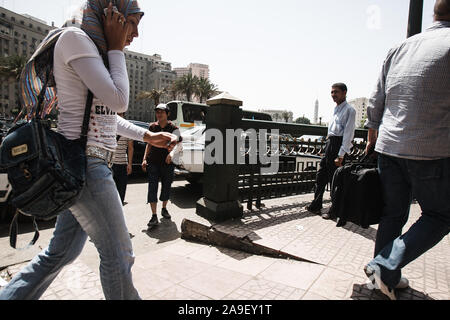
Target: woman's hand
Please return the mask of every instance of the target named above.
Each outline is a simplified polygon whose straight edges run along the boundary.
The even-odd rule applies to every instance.
[[[144,136],[144,142],[146,142],[155,147],[168,149],[170,153],[176,145],[177,144],[178,138],[176,135],[172,134],[166,132],[154,133],[147,131]]]
[[[172,156],[170,153],[166,158],[166,164],[170,165],[172,162]]]
[[[130,26],[127,22],[123,14],[117,11],[113,10],[113,6],[111,2],[110,2],[108,7],[106,16],[102,16],[103,20],[104,32],[105,36],[108,46],[108,50],[117,50],[121,51],[125,48],[129,31]]]
[[[146,172],[148,164],[146,159],[144,159],[142,163],[142,169],[145,173]]]

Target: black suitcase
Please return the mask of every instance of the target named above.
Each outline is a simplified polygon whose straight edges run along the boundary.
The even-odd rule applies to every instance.
[[[383,208],[383,201],[381,184],[375,158],[373,156],[366,157],[358,163],[348,164],[337,169],[334,175],[331,188],[331,195],[332,205],[329,212],[330,215],[338,219],[337,227],[342,227],[351,222],[366,229],[373,225],[379,224]]]

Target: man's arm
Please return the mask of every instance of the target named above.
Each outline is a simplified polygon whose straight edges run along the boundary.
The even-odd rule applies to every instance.
[[[343,164],[344,157],[345,155],[350,153],[351,152],[353,137],[354,139],[354,135],[356,124],[355,126],[356,111],[352,108],[350,108],[346,123],[345,125],[342,144],[338,153],[338,158],[335,159],[335,162],[336,166],[341,167]]]
[[[165,148],[169,150],[169,153],[174,148],[177,142],[177,138],[175,135],[165,132],[155,133],[137,126],[126,120],[118,116],[117,117],[117,131],[118,135],[137,141],[145,142],[159,148]]]
[[[178,142],[174,148],[170,152],[166,159],[166,163],[169,164],[173,162],[175,155],[177,155],[181,152],[183,151],[182,143],[183,139],[182,138],[181,133],[178,127],[176,127],[176,128],[173,132],[174,135],[177,136],[178,140]]]
[[[182,143],[178,143],[174,148],[169,154],[166,159],[166,163],[169,164],[173,162],[174,161],[174,157],[183,151]],[[178,164],[177,162],[176,164]]]
[[[366,153],[369,151],[374,149],[377,141],[378,135],[378,130],[381,124],[385,109],[386,93],[386,81],[392,57],[396,49],[391,49],[388,54],[386,59],[383,64],[382,70],[376,85],[375,89],[370,97],[369,102],[367,109],[367,114],[368,118],[365,125],[369,129],[367,141]]]
[[[142,164],[142,168],[144,172],[146,171],[147,167],[147,160],[149,153],[150,149],[150,145],[148,144],[147,143],[145,150],[143,159]]]

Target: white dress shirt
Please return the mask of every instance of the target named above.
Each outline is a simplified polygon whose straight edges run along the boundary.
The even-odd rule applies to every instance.
[[[328,136],[334,136],[343,137],[343,142],[338,155],[339,157],[343,157],[351,152],[351,149],[353,145],[352,143],[354,136],[356,124],[355,125],[356,112],[354,108],[349,104],[345,101],[339,105],[335,107],[334,111],[334,115],[332,121],[329,126],[328,131]]]

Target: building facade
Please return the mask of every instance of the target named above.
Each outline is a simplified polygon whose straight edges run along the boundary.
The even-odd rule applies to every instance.
[[[367,118],[367,108],[369,100],[368,98],[363,97],[361,98],[354,99],[347,102],[352,106],[353,106],[356,111],[356,116],[355,123],[357,128],[362,128],[364,127],[364,123]]]
[[[138,97],[142,91],[161,90],[165,88],[169,88],[176,80],[176,73],[172,71],[171,64],[162,60],[161,55],[147,55],[131,51],[125,50],[126,61],[130,84],[130,96],[129,109],[126,115],[128,119],[149,122],[155,121],[155,103],[151,100],[139,100]],[[160,102],[168,102],[169,96],[163,95]]]
[[[210,79],[210,75],[209,66],[204,64],[195,63],[191,63],[186,67],[179,68],[175,68],[173,69],[176,73],[177,74],[177,78],[180,78],[191,73],[194,76],[198,76],[196,77],[201,78]]]
[[[150,122],[154,121],[155,117],[154,112],[154,102],[151,100],[138,101],[137,98],[142,91],[161,90],[170,86],[176,79],[176,73],[172,71],[171,64],[162,60],[161,55],[147,55],[131,51],[125,50],[126,63],[130,82],[130,97],[129,110],[127,114],[128,119]],[[28,59],[35,51],[40,43],[54,27],[46,24],[46,22],[28,15],[21,15],[0,7],[0,53],[1,57],[15,56],[22,56]],[[15,79],[2,78],[0,85],[0,117],[15,117],[20,111],[19,90],[19,86]],[[166,95],[161,98],[161,102],[168,102],[170,96]],[[71,25],[70,20],[66,26],[78,26],[74,20]]]
[[[46,22],[28,15],[21,15],[0,7],[0,53],[1,57],[20,56],[30,58],[40,43],[46,36],[53,27],[46,24]],[[8,118],[13,117],[20,112],[19,91],[19,84],[13,79],[2,77],[0,87],[0,115]]]

